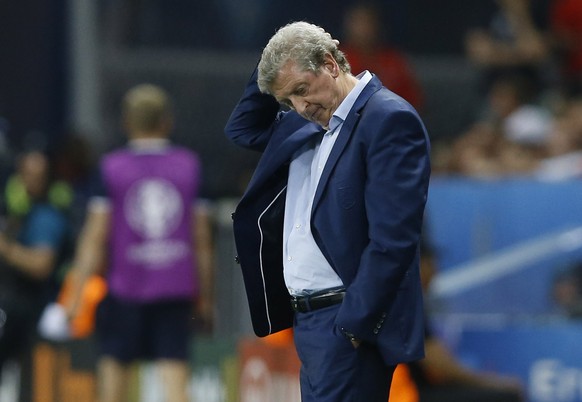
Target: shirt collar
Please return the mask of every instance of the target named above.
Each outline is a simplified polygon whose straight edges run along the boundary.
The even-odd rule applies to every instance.
[[[369,83],[373,76],[368,70],[366,70],[358,75],[358,82],[341,103],[332,116],[329,125],[330,131],[332,131],[347,118],[348,113],[349,113],[356,101],[359,96],[362,92],[366,85]]]

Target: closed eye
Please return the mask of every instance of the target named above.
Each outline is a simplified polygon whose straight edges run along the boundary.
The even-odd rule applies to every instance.
[[[304,86],[299,86],[294,92],[295,95],[300,96],[305,96],[307,93],[307,88]]]

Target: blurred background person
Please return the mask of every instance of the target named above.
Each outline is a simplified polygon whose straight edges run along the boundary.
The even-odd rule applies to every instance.
[[[581,95],[582,89],[582,3],[578,0],[554,0],[550,12],[550,28],[552,49],[557,59],[560,76],[559,88],[565,96]]]
[[[453,140],[450,156],[450,173],[479,178],[494,178],[515,175],[532,175],[538,167],[539,163],[546,155],[546,146],[553,123],[553,115],[548,109],[536,103],[530,81],[522,75],[503,75],[495,79],[488,92],[482,114],[466,131]]]
[[[193,151],[171,144],[168,139],[174,125],[169,95],[158,86],[143,84],[128,90],[123,101],[123,123],[129,139],[129,146],[103,155],[100,164],[101,186],[90,200],[86,221],[82,230],[73,267],[77,276],[77,288],[68,307],[70,317],[74,317],[84,281],[105,263],[109,294],[97,307],[96,332],[100,356],[98,364],[99,396],[101,402],[124,402],[127,396],[131,363],[142,360],[153,360],[160,379],[166,402],[184,402],[188,400],[187,387],[189,376],[189,352],[194,323],[201,329],[212,317],[211,239],[207,210],[201,207],[198,192],[202,178],[199,158]]]
[[[570,100],[565,104],[563,109],[556,117],[548,136],[546,143],[546,155],[540,162],[534,176],[549,181],[570,179],[582,177],[582,99],[576,98]]]
[[[541,29],[545,22],[535,20],[532,0],[496,0],[497,10],[486,28],[473,28],[468,31],[465,38],[465,51],[468,58],[482,74],[482,91],[487,92],[492,84],[501,76],[519,74],[528,79],[532,88],[541,93],[548,79],[550,56],[546,33]],[[540,11],[540,15],[547,14]]]
[[[49,201],[49,193],[52,181],[52,172],[51,163],[47,155],[39,151],[27,151],[17,161],[16,172],[2,195],[7,205],[7,215],[0,236],[0,308],[6,313],[6,320],[0,342],[0,370],[9,359],[15,361],[22,366],[20,400],[27,401],[30,396],[30,390],[25,384],[30,378],[30,354],[36,335],[36,326],[44,306],[56,296],[59,282],[57,277],[59,268],[65,261],[70,243],[70,229],[66,214]]]
[[[422,90],[414,71],[405,54],[390,44],[387,35],[386,18],[382,18],[382,12],[380,8],[371,3],[360,3],[348,9],[344,17],[344,39],[340,46],[348,58],[352,70],[356,75],[367,69],[378,76],[385,86],[405,99],[418,110],[422,110],[423,102],[423,95]]]
[[[445,166],[441,174],[457,175],[476,178],[487,179],[499,177],[502,173],[501,167],[498,163],[498,153],[499,145],[502,140],[501,135],[497,129],[489,124],[481,122],[475,124],[452,141],[450,145],[450,152],[444,154],[445,161],[441,163]]]
[[[67,186],[69,190],[70,205],[68,209],[73,231],[76,237],[79,232],[84,221],[86,210],[86,206],[91,193],[91,189],[95,176],[95,157],[93,148],[86,134],[74,131],[67,131],[58,148],[54,151],[55,171],[55,176],[57,180]]]
[[[576,262],[564,267],[560,267],[555,273],[550,291],[550,296],[556,307],[559,313],[564,315],[569,318],[578,320],[582,318],[582,263]]]

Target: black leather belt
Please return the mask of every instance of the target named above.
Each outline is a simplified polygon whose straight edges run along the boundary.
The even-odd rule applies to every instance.
[[[303,313],[320,309],[341,303],[345,294],[345,290],[335,290],[323,293],[319,293],[303,296],[291,296],[291,305],[294,311]]]

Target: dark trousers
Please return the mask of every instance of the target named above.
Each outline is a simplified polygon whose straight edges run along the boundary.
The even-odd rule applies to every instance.
[[[296,313],[294,328],[295,345],[302,364],[300,375],[302,402],[386,402],[388,399],[391,381],[395,366],[387,366],[383,361],[375,345],[363,343],[356,349],[334,324],[339,305],[333,306],[306,313]]]

